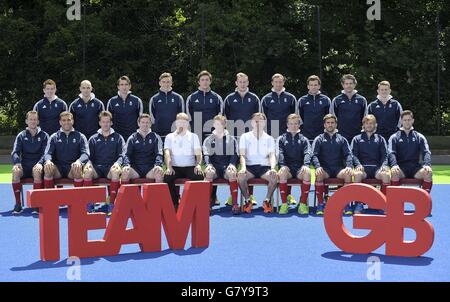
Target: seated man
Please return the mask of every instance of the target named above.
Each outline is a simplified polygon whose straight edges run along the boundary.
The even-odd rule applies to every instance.
[[[402,128],[391,136],[389,140],[389,154],[392,176],[392,180],[391,184],[394,186],[399,186],[401,178],[413,178],[423,180],[422,188],[428,192],[431,193],[432,182],[431,153],[426,139],[422,134],[414,130],[413,126],[414,120],[412,111],[406,110],[402,112],[401,117]],[[423,164],[418,163],[422,154]]]
[[[185,178],[192,180],[203,180],[204,178],[201,165],[202,161],[202,149],[197,135],[188,130],[189,126],[189,117],[185,112],[177,114],[175,123],[176,127],[175,131],[166,136],[164,148],[164,156],[167,169],[165,173],[164,180],[168,185],[173,203],[176,209],[178,208],[179,200],[179,193],[176,188],[175,183],[176,179]]]
[[[130,136],[127,141],[122,172],[122,184],[129,184],[130,179],[142,178],[153,179],[158,183],[163,181],[163,170],[162,168],[163,160],[162,141],[160,136],[154,132],[151,131],[151,119],[149,114],[141,114],[137,121],[139,129]]]
[[[300,129],[301,119],[299,115],[295,114],[290,114],[287,119],[287,126],[288,130],[278,138],[278,161],[280,168],[278,172],[280,192],[282,201],[282,204],[278,214],[288,214],[289,206],[287,201],[288,197],[288,189],[287,180],[294,177],[298,179],[302,180],[300,204],[298,210],[299,214],[304,215],[309,215],[308,199],[311,177],[310,167],[311,153],[311,147],[308,139],[300,133]]]
[[[207,165],[205,169],[205,180],[212,182],[215,178],[222,178],[228,180],[229,182],[232,199],[232,213],[236,215],[240,213],[240,209],[237,202],[238,190],[237,176],[238,150],[238,144],[235,138],[231,136],[225,128],[227,121],[225,117],[221,115],[214,116],[214,130],[211,135],[206,138],[203,144],[204,163]],[[217,187],[212,187],[211,205],[214,205],[217,195],[216,196]]]
[[[33,178],[33,189],[42,189],[42,171],[43,173],[42,159],[48,140],[48,134],[40,129],[38,126],[39,122],[37,111],[29,111],[26,115],[26,120],[27,128],[18,134],[15,140],[13,150],[11,154],[13,163],[12,174],[12,185],[16,203],[13,212],[14,216],[22,213],[21,196],[22,189],[21,178]],[[38,213],[33,210],[33,214]]]
[[[90,137],[88,143],[89,144],[90,160],[84,167],[84,186],[93,186],[93,179],[103,178],[107,178],[111,180],[109,188],[109,193],[108,216],[111,215],[114,203],[120,184],[120,178],[121,168],[123,161],[123,152],[125,148],[125,143],[123,137],[111,128],[112,122],[112,114],[107,111],[102,111],[99,115],[99,124],[101,128],[97,132],[97,133]],[[88,204],[88,212],[94,212],[94,204]]]
[[[351,143],[351,148],[355,167],[354,176],[354,183],[361,183],[365,178],[382,180],[381,190],[385,195],[387,186],[390,185],[390,177],[388,163],[387,150],[386,141],[382,135],[375,133],[377,126],[376,117],[370,114],[363,118],[362,122],[364,132],[354,137]],[[354,210],[354,213],[361,213],[363,210],[363,203],[357,203]]]
[[[325,132],[316,137],[314,140],[312,148],[312,161],[316,170],[315,174],[316,178],[315,187],[319,205],[316,210],[316,215],[323,215],[325,206],[324,203],[324,180],[330,178],[336,178],[343,179],[346,184],[350,184],[352,180],[353,172],[352,173],[353,161],[352,154],[347,141],[344,137],[337,132],[337,118],[332,114],[328,114],[323,117]],[[348,204],[344,212],[347,215],[353,215],[352,207]]]
[[[54,179],[65,178],[69,178],[74,180],[74,187],[81,187],[83,184],[82,174],[83,166],[89,161],[89,150],[86,137],[81,133],[75,130],[73,127],[74,122],[72,113],[65,111],[60,114],[60,121],[61,129],[50,136],[45,152],[44,157],[45,164],[44,167],[44,184],[45,188],[54,188]]]
[[[267,119],[264,113],[254,113],[251,120],[252,130],[242,135],[239,143],[240,165],[240,169],[238,173],[238,179],[240,188],[245,200],[244,211],[251,214],[253,204],[249,199],[248,184],[248,180],[255,178],[261,178],[269,182],[266,197],[263,202],[263,208],[265,213],[270,213],[273,209],[271,203],[271,199],[276,188],[277,184],[277,173],[275,169],[276,166],[275,143],[274,139],[264,131]]]

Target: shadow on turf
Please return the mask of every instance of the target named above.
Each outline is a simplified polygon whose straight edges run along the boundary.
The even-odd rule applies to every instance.
[[[115,256],[88,258],[81,259],[81,266],[86,265],[91,265],[100,260],[103,259],[109,262],[115,263],[128,261],[133,260],[145,260],[154,259],[165,256],[170,254],[174,254],[180,256],[196,255],[204,252],[207,248],[190,248],[186,250],[175,250],[167,249],[163,251],[159,252],[151,252],[147,253],[141,252],[121,254]],[[68,268],[73,266],[73,263],[67,263],[67,259],[58,262],[44,261],[37,261],[29,265],[22,267],[14,267],[9,270],[13,271],[25,271],[47,269],[62,268],[66,267]]]
[[[331,252],[327,252],[321,255],[324,258],[332,260],[351,262],[367,262],[368,258],[372,256],[378,257],[382,263],[387,264],[399,265],[410,266],[427,266],[431,264],[434,259],[433,258],[421,256],[422,257],[407,257],[385,256],[387,255],[373,253],[369,254],[355,254],[347,253],[340,251],[335,251]]]

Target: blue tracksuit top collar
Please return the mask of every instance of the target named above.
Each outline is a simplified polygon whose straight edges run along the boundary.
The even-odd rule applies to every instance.
[[[340,97],[345,100],[355,100],[357,97],[361,97],[358,93],[358,91],[356,90],[354,90],[352,95],[351,99],[349,99],[347,95],[346,95],[344,90],[342,90],[341,93]]]
[[[304,137],[303,136],[302,134],[301,131],[299,131],[294,134],[293,134],[290,132],[288,132],[287,129],[285,134],[287,138],[291,138],[293,137],[295,139]]]
[[[206,96],[213,94],[214,94],[214,91],[210,89],[207,91],[205,91],[198,89],[197,92],[199,95]]]
[[[361,138],[367,140],[374,141],[375,139],[377,134],[376,133],[372,133],[371,137],[369,138],[366,132],[364,131],[362,131],[361,134]]]
[[[160,89],[159,90],[159,94],[166,96],[167,94],[167,96],[172,94],[173,93],[173,89],[170,90],[166,92]]]
[[[414,127],[411,127],[409,134],[410,135],[407,135],[405,130],[402,126],[399,131],[400,131],[402,137],[408,137],[412,135],[416,135],[416,130],[415,132]]]
[[[325,137],[323,138],[333,139],[337,139],[340,135],[336,129],[335,132],[331,135],[327,132],[324,130],[323,136]]]
[[[377,97],[376,101],[377,105],[383,106],[387,106],[393,103],[396,100],[392,97],[390,97],[386,103],[386,105],[384,105],[382,101]]]
[[[272,87],[271,92],[273,98],[280,98],[286,94],[286,89],[284,86],[280,93],[279,95]]]
[[[32,136],[30,131],[28,127],[27,126],[25,130],[27,135],[28,133],[31,137]],[[37,127],[36,137],[41,131],[42,131],[40,127]]]
[[[130,98],[128,97],[132,96],[132,91],[129,91],[126,98],[124,99],[126,100],[122,99],[121,93],[120,95],[120,90],[119,92],[118,90],[117,95],[118,100],[123,100],[121,101],[125,102]]]
[[[51,102],[50,101],[47,97],[44,96],[44,98],[42,100],[43,103],[49,104],[53,104],[55,102],[62,101],[59,97],[55,95],[56,98]]]
[[[109,133],[110,136],[115,133],[115,130],[112,128],[110,128],[110,135]],[[101,128],[97,130],[97,134],[98,133],[101,135],[103,135],[102,129]]]
[[[60,135],[65,135],[65,133],[63,129],[61,128],[60,128],[57,133]],[[72,128],[69,133],[68,136],[69,136],[76,132],[77,131],[73,128]]]
[[[237,88],[236,87],[234,94],[235,96],[241,98],[241,95]],[[243,99],[244,98],[248,96],[250,92],[248,88],[247,89],[244,94],[244,95]]]

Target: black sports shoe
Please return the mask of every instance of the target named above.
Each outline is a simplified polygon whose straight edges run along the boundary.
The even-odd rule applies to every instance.
[[[20,203],[18,204],[16,204],[13,211],[13,215],[17,215],[21,213],[23,210],[23,209]]]
[[[39,209],[37,208],[32,208],[32,213],[30,213],[34,216],[35,215],[39,215]]]

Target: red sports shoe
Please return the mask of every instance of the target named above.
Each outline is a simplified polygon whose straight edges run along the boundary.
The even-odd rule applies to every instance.
[[[244,212],[250,214],[252,210],[253,206],[252,202],[247,202],[244,207]]]
[[[263,203],[264,214],[265,213],[271,213],[273,210],[273,208],[270,202],[271,201],[265,200]]]

